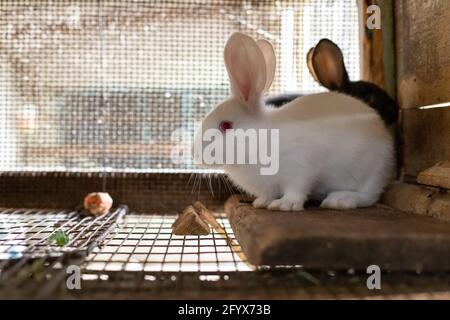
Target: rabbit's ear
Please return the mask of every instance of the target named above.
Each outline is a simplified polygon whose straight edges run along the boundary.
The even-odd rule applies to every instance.
[[[275,76],[276,64],[276,58],[274,49],[272,45],[269,41],[262,39],[256,41],[256,43],[260,49],[264,57],[266,69],[266,83],[264,88],[264,92],[266,92],[270,87],[273,81]]]
[[[307,56],[307,66],[311,75],[314,79],[316,82],[320,83],[315,72],[312,62],[312,58],[314,51],[315,48],[313,47],[308,51]]]
[[[338,90],[346,87],[349,83],[349,78],[346,70],[342,53],[339,47],[335,43],[328,39],[321,39],[313,51],[311,61],[317,79],[322,85],[331,90]]]
[[[229,39],[225,47],[224,56],[225,63],[230,80],[231,90],[234,97],[242,101],[249,109],[253,111],[258,108],[260,99],[266,84],[266,66],[263,54],[254,40],[248,36],[241,33],[234,33]]]

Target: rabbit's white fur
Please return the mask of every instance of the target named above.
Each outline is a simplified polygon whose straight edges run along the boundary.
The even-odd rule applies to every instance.
[[[227,43],[225,60],[230,79],[233,94],[231,98],[218,106],[204,118],[202,129],[216,128],[221,121],[232,121],[234,128],[279,129],[279,172],[274,175],[260,175],[260,165],[222,165],[224,169],[235,184],[256,197],[253,206],[260,208],[266,208],[274,210],[302,210],[305,201],[309,198],[323,199],[321,206],[326,208],[345,209],[368,206],[375,203],[389,180],[394,169],[393,141],[383,122],[376,112],[364,103],[354,98],[343,94],[330,92],[301,97],[278,109],[263,107],[261,100],[262,93],[267,87],[267,80],[264,65],[264,60],[268,56],[258,54],[258,47],[252,39],[241,34],[234,34]],[[200,134],[196,134],[195,143],[199,143],[201,139]],[[230,64],[230,59],[238,60]],[[241,50],[237,55],[234,50]]]
[[[259,167],[254,165],[225,165],[224,168],[233,182],[258,198],[254,202],[255,207],[266,207],[270,209],[291,210],[302,210],[304,201],[310,196],[317,199],[325,198],[322,207],[341,209],[369,206],[376,202],[391,175],[393,168],[393,145],[391,136],[380,118],[374,110],[352,97],[336,93],[322,93],[299,98],[279,109],[264,109],[258,116],[245,119],[245,123],[239,121],[239,128],[279,128],[280,140],[279,150],[280,158],[279,172],[272,176],[260,176]]]

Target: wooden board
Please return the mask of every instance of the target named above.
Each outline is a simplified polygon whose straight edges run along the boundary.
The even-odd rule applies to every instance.
[[[424,170],[434,165],[439,161],[450,160],[450,108],[435,108],[433,109],[413,109],[403,110],[402,115],[402,145],[403,155],[402,153],[404,172],[408,175],[415,176]]]
[[[400,106],[403,110],[401,117],[402,150],[403,168],[406,175],[415,176],[423,170],[443,160],[450,160],[450,107],[417,110],[420,107],[450,103],[450,4],[448,0],[425,0],[421,1],[399,0],[395,2],[397,79],[397,96]]]
[[[425,185],[441,188],[450,190],[450,161],[442,161],[431,167],[423,171],[418,175],[417,180],[418,183]]]
[[[450,224],[432,218],[405,213],[382,206],[361,209],[341,211],[309,209],[303,212],[282,212],[254,209],[250,204],[239,202],[238,197],[231,197],[224,205],[235,235],[248,259],[254,265],[292,265],[299,264],[309,268],[317,268],[330,270],[345,269],[365,270],[369,265],[376,264],[384,270],[450,270]]]
[[[362,43],[362,80],[371,82],[386,90],[392,97],[395,97],[395,77],[394,38],[394,6],[392,0],[358,0],[360,11],[360,35]],[[371,29],[367,28],[366,22],[373,13],[367,11],[368,7],[374,5],[380,7],[381,17],[381,29]]]
[[[223,181],[225,177],[221,174],[212,174],[206,181],[204,176],[195,177],[198,184],[194,184],[191,173],[161,173],[157,172],[141,173],[106,173],[106,179],[102,180],[105,173],[53,172],[0,172],[0,207],[37,208],[75,208],[84,198],[88,193],[103,191],[103,182],[106,182],[106,191],[113,197],[114,205],[121,204],[127,204],[131,211],[144,212],[152,212],[178,214],[189,204],[199,200],[209,208],[221,207],[226,199],[233,193],[233,189],[228,189]],[[209,188],[215,191],[213,195]]]
[[[423,0],[419,1],[399,0],[395,2],[397,70],[398,98],[402,108],[415,108],[421,106],[442,103],[450,101],[450,5],[448,0]]]
[[[380,201],[381,203],[404,212],[427,216],[446,221],[450,223],[450,193],[446,192],[442,192],[437,188],[430,188],[425,186],[400,182],[394,182],[387,187]]]

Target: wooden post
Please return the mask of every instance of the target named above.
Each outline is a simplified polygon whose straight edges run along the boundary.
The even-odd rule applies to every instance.
[[[394,17],[393,4],[392,0],[359,0],[360,16],[360,34],[362,46],[362,79],[374,83],[387,91],[391,96],[395,98],[396,87],[395,76],[394,37]],[[380,7],[381,29],[368,29],[367,22],[372,13],[368,12],[368,8],[373,5]]]

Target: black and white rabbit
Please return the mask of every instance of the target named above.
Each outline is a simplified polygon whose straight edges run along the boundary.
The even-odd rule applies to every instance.
[[[328,39],[321,39],[317,45],[309,50],[307,57],[307,65],[311,74],[317,82],[326,88],[332,91],[344,93],[361,100],[377,111],[387,126],[396,122],[398,115],[398,104],[390,97],[388,93],[376,85],[372,83],[364,81],[350,81],[344,62],[343,55],[340,49],[335,43]],[[279,107],[303,95],[303,94],[290,93],[270,96],[266,100],[267,104]]]
[[[293,211],[303,210],[304,203],[308,198],[321,199],[321,207],[343,209],[370,206],[376,202],[390,178],[394,164],[392,137],[376,111],[360,100],[345,94],[330,92],[309,95],[296,99],[280,108],[271,108],[264,105],[262,98],[264,92],[269,89],[275,75],[275,54],[270,43],[263,40],[254,41],[250,36],[235,32],[229,39],[225,47],[225,63],[230,81],[231,97],[214,108],[204,119],[194,138],[193,155],[196,162],[201,162],[202,147],[205,143],[204,132],[209,129],[220,130],[224,149],[219,151],[225,154],[227,150],[224,142],[234,129],[279,129],[279,169],[274,175],[261,175],[261,164],[205,164],[214,168],[222,168],[236,185],[256,197],[253,203],[254,207],[274,210]],[[247,157],[251,151],[247,150]]]

